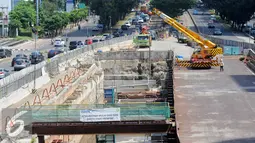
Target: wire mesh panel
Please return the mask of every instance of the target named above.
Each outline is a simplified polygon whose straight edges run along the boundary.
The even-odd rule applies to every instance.
[[[170,116],[170,109],[168,103],[147,103],[145,104],[105,104],[87,105],[83,104],[77,105],[73,105],[45,106],[31,106],[32,110],[28,112],[29,117],[32,113],[32,121],[35,122],[54,122],[75,121],[80,121],[80,116],[81,116],[80,112],[87,109],[94,110],[100,109],[119,108],[120,110],[120,117],[121,121],[130,120],[165,120],[169,118]]]

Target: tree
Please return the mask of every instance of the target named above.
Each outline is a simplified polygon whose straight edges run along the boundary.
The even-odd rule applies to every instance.
[[[220,16],[223,20],[227,20],[230,24],[231,22],[232,27],[239,29],[241,29],[246,22],[250,20],[255,11],[255,4],[253,0],[247,0],[243,1],[237,0],[219,0],[221,1],[215,0],[203,0],[203,3],[207,6],[214,9],[218,12]]]
[[[111,22],[111,26],[117,23],[120,19],[124,19],[124,18],[128,12],[129,13],[133,7],[134,7],[138,4],[138,0],[95,0],[91,1],[91,9],[95,11],[96,14],[100,16],[100,23],[104,25],[104,28],[110,28],[110,24]]]
[[[157,8],[163,12],[167,15],[171,17],[174,17],[182,15],[184,11],[188,10],[189,9],[196,3],[196,0],[152,0],[150,3],[151,6],[155,8]]]
[[[54,14],[49,17],[45,19],[44,25],[44,29],[47,31],[53,36],[57,35],[57,34],[62,32],[63,29],[67,26],[69,21],[68,14],[65,12],[55,12]]]
[[[28,24],[32,22],[34,25],[36,18],[36,13],[33,4],[34,3],[22,1],[20,2],[19,2],[17,6],[15,6],[14,10],[11,11],[9,15],[11,20],[11,22],[10,26],[14,26],[16,28],[22,28],[27,29],[31,26]]]

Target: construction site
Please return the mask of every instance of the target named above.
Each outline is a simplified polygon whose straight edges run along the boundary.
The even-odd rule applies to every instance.
[[[217,44],[202,37],[197,33],[188,29],[188,25],[181,24],[157,9],[152,9],[153,15],[148,27],[155,30],[157,39],[153,41],[147,26],[141,26],[141,33],[134,35],[133,40],[128,39],[123,42],[94,49],[93,46],[86,49],[78,49],[76,53],[83,53],[78,56],[70,54],[74,59],[63,62],[57,58],[50,61],[38,70],[42,75],[36,85],[38,86],[36,94],[30,92],[32,85],[23,86],[10,96],[11,98],[2,103],[3,109],[1,116],[1,130],[5,132],[5,139],[14,140],[26,143],[32,141],[40,143],[120,143],[143,142],[154,143],[158,142],[165,143],[205,143],[209,142],[226,143],[243,138],[249,138],[253,136],[254,122],[248,119],[255,118],[253,112],[254,74],[241,62],[235,57],[224,56],[224,51]],[[177,30],[189,39],[184,43],[180,43],[180,36],[174,37],[170,27]],[[255,53],[250,49],[244,61],[248,62],[248,67],[252,67]],[[26,96],[17,96],[19,93],[30,93]],[[222,64],[223,57],[225,62],[224,71]],[[168,24],[172,27],[163,26]],[[21,125],[22,130],[18,130]]]

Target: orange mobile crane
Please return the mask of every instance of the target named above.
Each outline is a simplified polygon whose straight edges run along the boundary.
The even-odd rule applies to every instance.
[[[165,22],[173,27],[180,32],[184,34],[199,45],[199,48],[196,48],[193,53],[190,60],[188,61],[177,61],[181,67],[182,66],[194,68],[211,68],[211,66],[220,66],[218,60],[213,60],[214,57],[219,58],[216,56],[224,54],[223,53],[223,50],[214,43],[208,40],[203,39],[199,34],[187,28],[181,24],[179,23],[174,19],[168,16],[159,10],[155,8],[152,11],[152,13],[157,15],[165,21],[163,22]]]

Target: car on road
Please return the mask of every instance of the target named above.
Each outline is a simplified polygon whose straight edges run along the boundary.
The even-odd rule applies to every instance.
[[[54,41],[54,47],[64,47],[65,45],[65,40],[60,38],[56,38]]]
[[[85,40],[85,45],[89,45],[93,44],[93,42],[91,38],[89,38]]]
[[[92,30],[93,31],[99,31],[101,29],[97,27],[93,27]]]
[[[126,25],[128,28],[131,27],[131,23],[129,22],[127,22],[123,25]]]
[[[105,41],[106,40],[106,36],[101,36],[100,41]]]
[[[59,54],[64,53],[62,52],[64,51],[60,50],[52,49],[54,50],[50,50],[48,53],[48,58],[51,58]]]
[[[123,30],[128,30],[128,26],[126,25],[122,25],[121,28]]]
[[[193,15],[198,15],[198,11],[197,10],[193,10]]]
[[[11,66],[13,67],[17,59],[28,59],[28,56],[24,54],[18,54],[12,59]]]
[[[85,42],[81,41],[78,41],[77,44],[78,48],[84,48],[86,46]]]
[[[143,23],[145,21],[141,18],[140,18],[136,21],[139,23]]]
[[[213,33],[213,35],[222,35],[222,31],[219,29],[215,29]]]
[[[215,24],[213,23],[208,23],[208,28],[215,28]]]
[[[110,33],[106,33],[102,35],[105,36],[105,40],[109,40],[113,38],[113,35],[109,34]]]
[[[9,75],[10,75],[10,74],[9,70],[2,68],[0,68],[0,79],[2,79]]]
[[[2,48],[0,50],[0,58],[5,58],[13,56],[12,55],[12,51],[10,49],[6,49]]]
[[[211,16],[210,20],[216,22],[217,22],[217,21],[216,17]]]
[[[39,51],[35,51],[31,53],[30,58],[31,64],[37,64],[43,61],[44,61],[44,57],[42,53]]]
[[[73,50],[77,48],[78,46],[78,42],[76,41],[70,41],[69,46],[69,50]]]
[[[102,24],[97,24],[97,28],[98,28],[100,29],[98,30],[103,29],[104,25]]]
[[[32,64],[31,63],[29,60],[23,59],[17,59],[14,65],[14,71],[18,71],[28,67]]]
[[[99,43],[100,42],[100,38],[96,37],[92,39],[92,42],[95,43]]]

